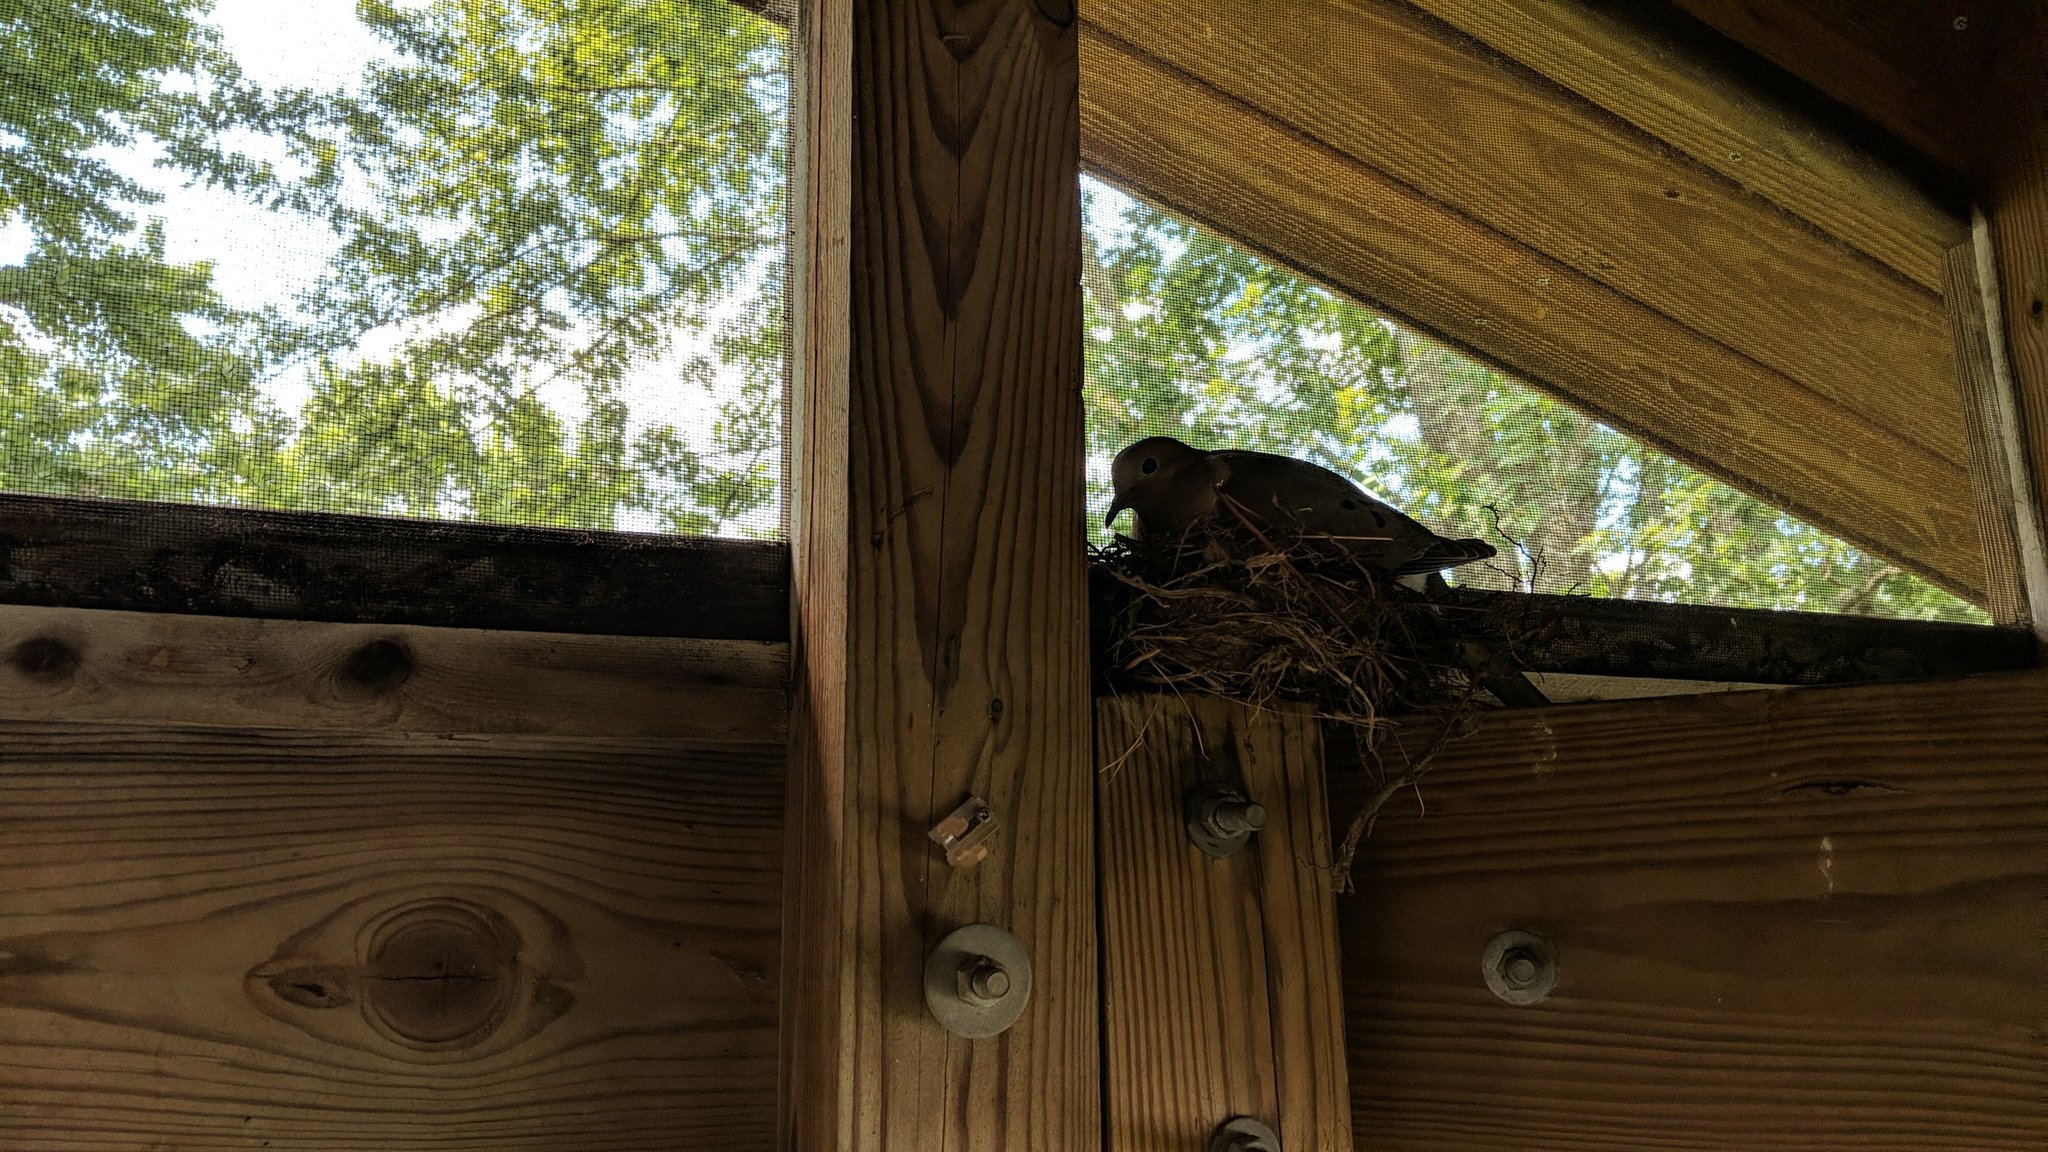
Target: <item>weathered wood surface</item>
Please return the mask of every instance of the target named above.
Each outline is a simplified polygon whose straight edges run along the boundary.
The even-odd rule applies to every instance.
[[[1090,168],[1120,184],[1437,335],[1688,462],[1963,593],[1980,597],[1983,577],[1945,323],[1934,295],[1848,255],[1709,174],[1661,155],[1593,109],[1494,61],[1454,36],[1418,36],[1425,18],[1384,4],[1328,6],[1289,15],[1227,4],[1202,5],[1200,15],[1121,3],[1085,9],[1083,135]],[[1872,343],[1840,359],[1817,351],[1869,326]],[[1328,66],[1329,53],[1375,44],[1370,66]],[[1446,113],[1438,95],[1459,92],[1460,112]],[[1597,218],[1600,236],[1571,230]]]
[[[2040,515],[2029,465],[2027,436],[2005,338],[2002,304],[1981,215],[1978,236],[1952,247],[1944,263],[1949,282],[1946,294],[1958,361],[1958,390],[1969,431],[1979,530],[1985,554],[1988,607],[1998,623],[2033,628],[2036,620],[2034,600],[2048,599],[2048,524]]]
[[[781,746],[499,736],[463,738],[7,722],[0,733],[0,1148],[31,1149],[515,1150],[768,1149],[773,1146]]]
[[[1521,603],[1529,638],[1516,650],[1520,662],[1531,670],[1598,676],[1699,679],[1771,684],[1812,685],[1921,680],[2033,668],[2040,662],[2035,643],[2025,630],[1974,625],[1596,598],[1461,591],[1458,599],[1485,605],[1511,594]]]
[[[1350,1149],[1352,1142],[1332,878],[1329,816],[1324,797],[1322,743],[1314,720],[1303,711],[1257,712],[1217,699],[1134,694],[1097,701],[1098,823],[1100,843],[1107,1147],[1115,1152],[1202,1148],[1219,1123],[1243,1115],[1269,1123],[1289,1149]],[[1189,842],[1184,805],[1187,794],[1216,783],[1231,787],[1268,809],[1268,822],[1237,855],[1219,861]]]
[[[796,595],[787,992],[783,1053],[786,1145],[811,1150],[1097,1148],[1100,1138],[1091,765],[1084,580],[1076,51],[1071,6],[1012,0],[809,6],[803,30],[796,260],[807,278],[797,291],[792,514]],[[969,1042],[949,1036],[924,1007],[921,970],[929,947],[954,926],[987,921],[1018,936],[1034,962],[1034,992],[1022,1020],[999,1038]],[[990,856],[970,869],[953,871],[925,833],[971,794],[986,799],[998,823]]]
[[[416,521],[387,518],[41,497],[0,494],[0,603],[327,621],[772,641],[788,639],[788,549],[778,543]]]
[[[0,717],[19,720],[112,721],[366,731],[585,735],[772,742],[783,738],[786,713],[787,645],[761,642],[521,633],[0,606]]]
[[[1975,123],[1982,162],[1973,182],[1981,203],[1983,219],[1975,248],[1980,274],[1988,277],[1987,313],[1996,312],[1991,348],[2015,402],[1999,432],[2021,475],[2014,482],[2031,486],[2031,501],[2019,510],[2033,529],[2019,537],[2031,619],[2037,634],[2048,644],[2048,559],[2039,554],[2048,531],[2048,179],[2048,12],[2036,2],[2011,5],[1989,75],[1968,91],[1982,111]]]
[[[1340,900],[1356,1128],[1374,1149],[1888,1149],[2021,1150],[2048,1146],[2042,940],[2048,929],[2048,677],[2022,674],[1937,683],[1745,693],[1493,714],[1443,755],[1413,801],[1390,803],[1358,859],[1358,895]],[[1489,938],[1510,927],[1541,931],[1560,951],[1560,985],[1546,1003],[1517,1009],[1495,999],[1482,984],[1478,961]],[[1342,822],[1367,785],[1353,766],[1333,764],[1331,809]]]
[[[1742,0],[1670,0],[1678,8],[1796,76],[1954,172],[1967,174],[1980,166],[1982,140],[1972,127],[1989,109],[1982,101],[1982,85],[2002,44],[2024,39],[2024,11],[2033,0]]]
[[[1938,201],[1908,171],[1860,144],[1848,127],[1783,84],[1769,84],[1768,69],[1744,66],[1745,52],[1713,34],[1694,34],[1656,5],[1595,0],[1549,0],[1543,3],[1501,3],[1496,0],[1415,0],[1418,7],[1737,184],[1869,256],[1930,291],[1941,293],[1944,250],[1967,239],[1967,221],[1954,205]]]

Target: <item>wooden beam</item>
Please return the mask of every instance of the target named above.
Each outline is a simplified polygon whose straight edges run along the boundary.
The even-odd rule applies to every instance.
[[[1008,0],[918,3],[809,4],[800,30],[797,289],[792,498],[796,632],[783,1067],[784,1146],[813,1150],[1097,1148],[1100,1136],[1091,765],[1085,634],[1076,39],[1070,4]],[[925,1008],[922,972],[929,949],[951,929],[979,921],[1014,933],[1032,958],[1034,990],[1022,1020],[995,1039],[951,1037]],[[971,796],[983,798],[997,823],[990,854],[973,867],[952,867],[926,832]]]
[[[2048,932],[2048,881],[2040,848],[2048,817],[2048,676],[2034,673],[1946,682],[1732,694],[1489,714],[1439,756],[1412,803],[1390,803],[1357,860],[1358,895],[1339,901],[1357,1129],[1388,1152],[1611,1147],[1696,1152],[1774,1149],[2034,1150],[2048,1145],[2040,942]],[[1522,1008],[1498,1001],[1481,981],[1480,954],[1496,932],[1533,929],[1556,945],[1559,981],[1549,1000]],[[1371,786],[1333,740],[1332,817],[1345,821]],[[1429,733],[1407,732],[1396,747],[1427,748]]]
[[[788,639],[788,553],[781,543],[421,521],[390,518],[0,494],[0,603],[324,621],[769,641]]]
[[[1693,464],[1966,595],[1981,596],[1982,575],[1944,323],[1935,296],[1845,253],[1707,174],[1671,160],[1565,95],[1499,64],[1425,18],[1384,4],[1316,7],[1287,17],[1218,3],[1188,14],[1115,3],[1091,8],[1083,50],[1083,129],[1090,166],[1108,178],[1434,333]],[[1515,132],[1446,134],[1442,107],[1429,93],[1460,91],[1462,123],[1513,123]],[[1322,68],[1331,45],[1373,44],[1372,68]],[[1840,359],[1815,352],[1854,331],[1878,342]],[[1879,345],[1898,358],[1881,368],[1868,358]],[[1231,71],[1256,59],[1271,75]],[[1571,229],[1597,216],[1599,234]],[[1600,173],[1600,184],[1557,173]]]
[[[2006,400],[1990,433],[2008,469],[2020,569],[2030,619],[2037,635],[2048,644],[2048,489],[2048,157],[2048,15],[2037,1],[2014,6],[2008,14],[2008,31],[1976,95],[1983,110],[1975,135],[1982,161],[1974,179],[1983,212],[1974,247],[1988,337],[1986,361],[1995,395]]]
[[[1353,1148],[1335,923],[1331,831],[1324,795],[1322,742],[1316,721],[1305,708],[1258,712],[1221,699],[1142,694],[1100,699],[1096,710],[1102,899],[1107,1147],[1113,1152],[1203,1148],[1220,1124],[1239,1116],[1269,1124],[1285,1148]],[[1206,787],[1226,787],[1266,809],[1266,823],[1237,854],[1220,860],[1203,853],[1188,837],[1186,798]]]
[[[1670,0],[1676,7],[1781,67],[1959,175],[1981,168],[1980,137],[1971,127],[1988,109],[1975,100],[2001,46],[2023,37],[2024,9],[2032,0],[1796,0]]]
[[[777,926],[780,873],[781,745],[496,735],[457,739],[319,731],[0,722],[0,1051],[6,1052],[0,1147],[135,1152],[170,1147],[402,1152],[467,1148],[617,1150],[681,1147],[769,1152],[774,1146]]]
[[[1597,598],[1459,591],[1458,599],[1494,611],[1505,596],[1529,635],[1516,652],[1523,667],[1539,672],[1611,677],[1680,679],[1807,686],[1884,681],[1901,682],[2036,668],[2040,658],[2030,634],[2018,628]]]
[[[1913,175],[1853,142],[1841,125],[1740,66],[1743,53],[1711,33],[1695,35],[1651,5],[1593,0],[1556,0],[1535,4],[1504,4],[1489,0],[1414,0],[1418,7],[1691,159],[1935,293],[1943,291],[1942,264],[1944,251],[1968,239],[1968,223],[1957,208],[1936,200]]]
[[[762,642],[580,636],[0,606],[0,716],[10,720],[101,721],[364,732],[549,734],[749,742],[776,742],[785,735],[787,646]]]

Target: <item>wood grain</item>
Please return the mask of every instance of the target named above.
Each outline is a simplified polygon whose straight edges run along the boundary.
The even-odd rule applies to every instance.
[[[1796,76],[1954,172],[1967,174],[1981,167],[1981,139],[1969,126],[1988,109],[1978,100],[1983,80],[2002,44],[2022,35],[2014,19],[2032,0],[1894,0],[1882,4],[1859,0],[1671,0],[1677,7]]]
[[[783,1052],[786,1146],[824,1150],[1096,1148],[1100,1140],[1092,819],[1083,540],[1077,85],[1072,7],[1051,1],[810,5],[806,15],[797,261],[808,279],[799,289],[793,473],[796,698],[793,706],[788,1004]],[[1034,993],[1022,1020],[997,1039],[951,1038],[924,1008],[921,970],[929,947],[956,925],[987,921],[1018,936],[1034,962]],[[999,824],[989,858],[964,872],[950,869],[925,832],[971,794],[986,799]]]
[[[1353,296],[1416,324],[1690,463],[1966,595],[1980,596],[1983,574],[1967,471],[1946,456],[1929,452],[1625,295],[1478,222],[1093,28],[1083,37],[1083,129],[1091,164],[1099,173]],[[1922,385],[1941,399],[1926,408],[1956,409],[1946,372]]]
[[[785,733],[786,645],[760,642],[544,634],[0,606],[0,717],[31,720],[116,721],[366,731],[632,736],[708,740],[776,741]]]
[[[0,603],[302,620],[623,635],[647,635],[779,642],[788,640],[789,556],[781,543],[407,520],[394,518],[0,494]]]
[[[1991,348],[2008,372],[2015,405],[2000,430],[2025,478],[2016,482],[2032,486],[2031,530],[2020,535],[2035,633],[2048,643],[2048,587],[2038,587],[2044,558],[2034,551],[2048,535],[2048,303],[2048,164],[2048,16],[2039,3],[2013,5],[2000,52],[1974,94],[1985,111],[1978,125],[1984,162],[1976,176],[1984,220],[1975,253],[1991,292],[1986,313],[1996,310],[1995,324],[2003,339]]]
[[[781,746],[500,736],[470,738],[0,722],[0,1148],[41,1150],[288,1149],[327,1152],[433,1149],[571,1150],[772,1147]]]
[[[1979,257],[1980,246],[1989,254],[1988,236],[1955,245],[1947,255],[1945,265],[1949,281],[1947,298],[1958,365],[1959,395],[1971,436],[1973,484],[1977,498],[1979,532],[1984,546],[1989,608],[1997,622],[2036,630],[2035,600],[2048,612],[2048,547],[2028,462],[2029,456],[2017,391],[2009,359],[1995,273]],[[2048,626],[2037,631],[2048,637]]]
[[[1340,901],[1357,1130],[1382,1149],[2038,1149],[2048,1142],[2042,941],[2048,929],[2048,676],[2030,673],[1921,684],[1726,694],[1492,714],[1445,753],[1412,801],[1391,804],[1359,858],[1359,895]],[[1558,946],[1560,983],[1549,1001],[1520,1009],[1495,1000],[1480,981],[1479,956],[1491,936],[1510,927],[1541,931]],[[1342,821],[1367,784],[1356,767],[1333,763],[1332,811]]]
[[[1322,787],[1322,745],[1315,721],[1304,710],[1258,713],[1219,699],[1132,695],[1097,701],[1098,780],[1108,1148],[1116,1152],[1201,1148],[1221,1122],[1243,1115],[1271,1124],[1287,1149],[1352,1148],[1327,810]],[[1219,861],[1189,842],[1183,803],[1189,793],[1214,784],[1231,787],[1268,809],[1269,821],[1237,855]]]
[[[1249,6],[1214,0],[1165,8],[1139,0],[1099,0],[1087,9],[1087,21],[1163,63],[1283,123],[1310,142],[1379,171],[1417,193],[1778,373],[1935,457],[1959,466],[1968,459],[1961,417],[1951,402],[1953,369],[1945,320],[1936,294],[1836,244],[1712,172],[1674,158],[1666,145],[1628,128],[1588,102],[1497,58],[1439,23],[1394,0]],[[1442,246],[1457,243],[1454,235],[1429,237]]]
[[[1595,0],[1558,0],[1537,4],[1504,4],[1491,0],[1414,0],[1418,7],[1728,179],[1877,260],[1929,291],[1941,292],[1944,250],[1967,240],[1968,223],[1956,209],[1939,202],[1909,173],[1858,144],[1813,106],[1759,83],[1726,52],[1713,51],[1707,37],[1687,35],[1652,6]]]

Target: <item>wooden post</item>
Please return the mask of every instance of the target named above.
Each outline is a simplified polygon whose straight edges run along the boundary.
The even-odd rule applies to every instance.
[[[2023,557],[2030,539],[2034,550],[2024,568],[2030,619],[2038,636],[2048,643],[2048,559],[2041,556],[2043,537],[2048,535],[2048,412],[2048,167],[2048,17],[2037,0],[2023,7],[2010,34],[2001,39],[1999,59],[1978,108],[1983,111],[1976,133],[1978,157],[1977,192],[1982,208],[1975,245],[1991,325],[1992,363],[2010,380],[2001,384],[2013,400],[2004,437],[2022,488],[2031,485],[2030,500],[2020,501],[2021,515],[2032,521],[2032,531],[2019,536]]]
[[[1051,0],[819,2],[807,6],[800,33],[792,479],[795,644],[783,1031],[783,1147],[811,1150],[1094,1149],[1099,1141],[1095,917],[1083,551],[1077,57],[1072,6]],[[1036,985],[1023,1019],[996,1039],[954,1038],[926,1010],[921,973],[930,947],[951,929],[977,921],[1012,932],[1030,953]],[[926,832],[971,795],[985,799],[997,824],[989,856],[972,867],[951,867]]]
[[[1101,700],[1097,712],[1102,876],[1107,1145],[1111,1152],[1200,1149],[1222,1122],[1242,1116],[1270,1125],[1286,1149],[1333,1152],[1352,1148],[1328,810],[1324,800],[1322,743],[1317,721],[1306,708],[1259,712],[1222,699],[1139,695]],[[1189,794],[1221,785],[1264,807],[1266,823],[1234,856],[1214,859],[1191,843],[1184,806]]]

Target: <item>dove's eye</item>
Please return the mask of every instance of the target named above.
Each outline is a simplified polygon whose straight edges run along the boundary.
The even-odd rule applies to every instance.
[[[1141,463],[1141,473],[1149,475],[1157,471],[1158,467],[1158,461],[1154,458],[1145,458]]]

